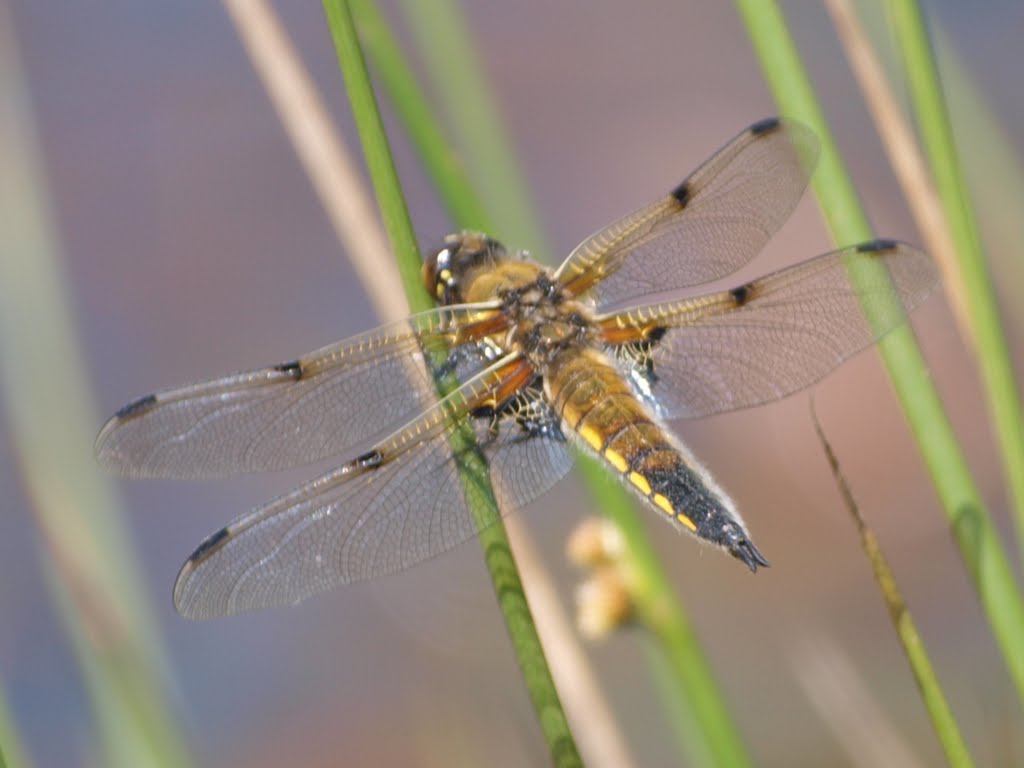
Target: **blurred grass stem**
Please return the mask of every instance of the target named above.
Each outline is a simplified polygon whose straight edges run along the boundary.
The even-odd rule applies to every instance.
[[[992,523],[908,324],[887,335],[878,345],[895,390],[959,546],[962,557],[976,589],[1021,701],[1024,697],[1024,607],[996,528]],[[817,132],[822,146],[821,161],[812,185],[834,240],[838,245],[868,241],[873,235],[777,3],[766,0],[736,0],[781,114],[803,121]]]
[[[159,633],[114,490],[90,460],[92,442],[99,419],[87,385],[86,369],[75,336],[75,326],[26,82],[6,5],[0,5],[0,220],[0,388],[11,442],[40,534],[40,558],[62,628],[79,664],[98,731],[104,766],[188,766],[190,759],[163,690],[169,679]]]
[[[901,54],[916,116],[956,252],[956,282],[965,299],[979,366],[991,420],[996,434],[1004,471],[1009,485],[1018,539],[1018,553],[1024,555],[1024,413],[1007,343],[1002,329],[998,306],[981,243],[974,211],[956,145],[926,23],[919,4],[914,0],[888,0],[886,6]],[[1017,655],[1024,658],[1023,646],[1017,646]]]

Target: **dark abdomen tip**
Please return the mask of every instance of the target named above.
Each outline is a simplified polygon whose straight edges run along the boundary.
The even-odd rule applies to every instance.
[[[742,561],[751,571],[756,573],[758,567],[770,567],[769,563],[752,542],[747,538],[743,538],[731,547],[730,552],[733,556]]]

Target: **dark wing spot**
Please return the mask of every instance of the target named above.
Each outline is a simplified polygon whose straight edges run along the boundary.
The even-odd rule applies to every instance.
[[[383,457],[379,450],[372,450],[357,457],[355,463],[360,467],[366,469],[371,469],[380,466],[383,462]]]
[[[158,399],[155,394],[151,394],[138,399],[124,406],[116,412],[115,417],[121,420],[126,420],[138,416],[154,407],[157,403]]]
[[[684,207],[687,205],[690,195],[690,193],[688,181],[684,181],[670,192],[671,195],[679,205]]]
[[[473,418],[483,420],[493,420],[496,414],[496,407],[492,404],[488,403],[475,408],[469,413]]]
[[[663,326],[658,326],[648,331],[644,340],[653,345],[661,341],[667,331],[667,327]]]
[[[201,543],[188,559],[188,564],[194,567],[198,565],[214,553],[229,536],[229,531],[228,527],[224,527],[208,537]]]
[[[778,117],[770,117],[759,121],[753,124],[749,129],[752,135],[759,136],[774,132],[779,129],[781,122]]]
[[[296,360],[274,366],[273,370],[290,375],[294,380],[298,380],[302,378],[303,372],[301,361]]]
[[[877,239],[872,241],[860,244],[856,248],[857,252],[872,254],[889,252],[897,249],[899,244],[895,241],[888,239]]]
[[[749,301],[753,293],[754,283],[749,283],[736,287],[730,291],[730,295],[737,307],[741,307]]]

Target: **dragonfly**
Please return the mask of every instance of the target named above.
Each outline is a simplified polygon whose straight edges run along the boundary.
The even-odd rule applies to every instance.
[[[771,117],[749,126],[667,194],[585,239],[556,270],[507,249],[486,234],[466,231],[449,236],[423,263],[423,281],[439,306],[280,364],[151,394],[123,406],[102,428],[94,450],[103,468],[133,478],[206,478],[278,470],[334,458],[335,469],[237,519],[205,539],[183,565],[174,587],[174,605],[185,618],[210,618],[294,603],[334,587],[394,573],[448,550],[538,497],[569,472],[577,449],[598,457],[653,513],[676,528],[729,553],[753,571],[767,564],[734,503],[666,424],[667,420],[701,417],[770,402],[804,389],[905,321],[938,284],[937,271],[926,253],[899,241],[875,240],[828,253],[726,289],[692,296],[694,287],[726,277],[753,259],[797,206],[818,156],[817,138],[810,129],[794,121]],[[459,468],[476,459],[490,484],[467,482]],[[450,385],[441,396],[438,379]]]

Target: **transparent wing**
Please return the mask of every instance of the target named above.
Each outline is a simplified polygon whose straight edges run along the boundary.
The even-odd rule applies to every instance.
[[[450,346],[454,373],[463,381],[491,363],[476,335],[467,329],[492,327],[502,316],[489,304],[437,308],[323,348],[291,362],[150,395],[123,407],[101,430],[95,446],[98,462],[108,470],[136,477],[204,478],[287,468],[333,456],[403,424],[436,400],[436,390],[424,356],[443,355]]]
[[[187,561],[178,578],[173,595],[180,614],[192,618],[208,618],[294,603],[330,588],[395,572],[437,555],[470,538],[498,518],[493,512],[476,523],[471,509],[487,494],[478,484],[464,482],[457,468],[477,457],[485,459],[501,514],[521,506],[545,491],[569,471],[573,458],[560,434],[533,434],[511,419],[503,419],[493,427],[479,410],[492,394],[516,379],[525,364],[511,356],[474,378],[412,422],[347,465],[243,517],[208,538]],[[479,445],[453,450],[450,432],[467,426],[477,438]]]
[[[876,241],[830,253],[771,274],[726,292],[634,309],[602,318],[600,324],[637,392],[651,400],[665,418],[696,417],[752,406],[789,395],[818,381],[847,358],[865,348],[904,321],[907,312],[919,305],[938,284],[938,275],[930,257],[909,245],[888,241]],[[858,271],[858,283],[850,282],[848,268]],[[873,322],[867,320],[861,303],[868,305]]]
[[[731,273],[754,257],[792,212],[803,193],[817,157],[818,143],[812,131],[799,123],[769,118],[749,127],[697,169],[669,195],[630,214],[582,242],[557,270],[556,276],[574,295],[591,295],[599,305],[611,305],[635,297],[698,285]]]

